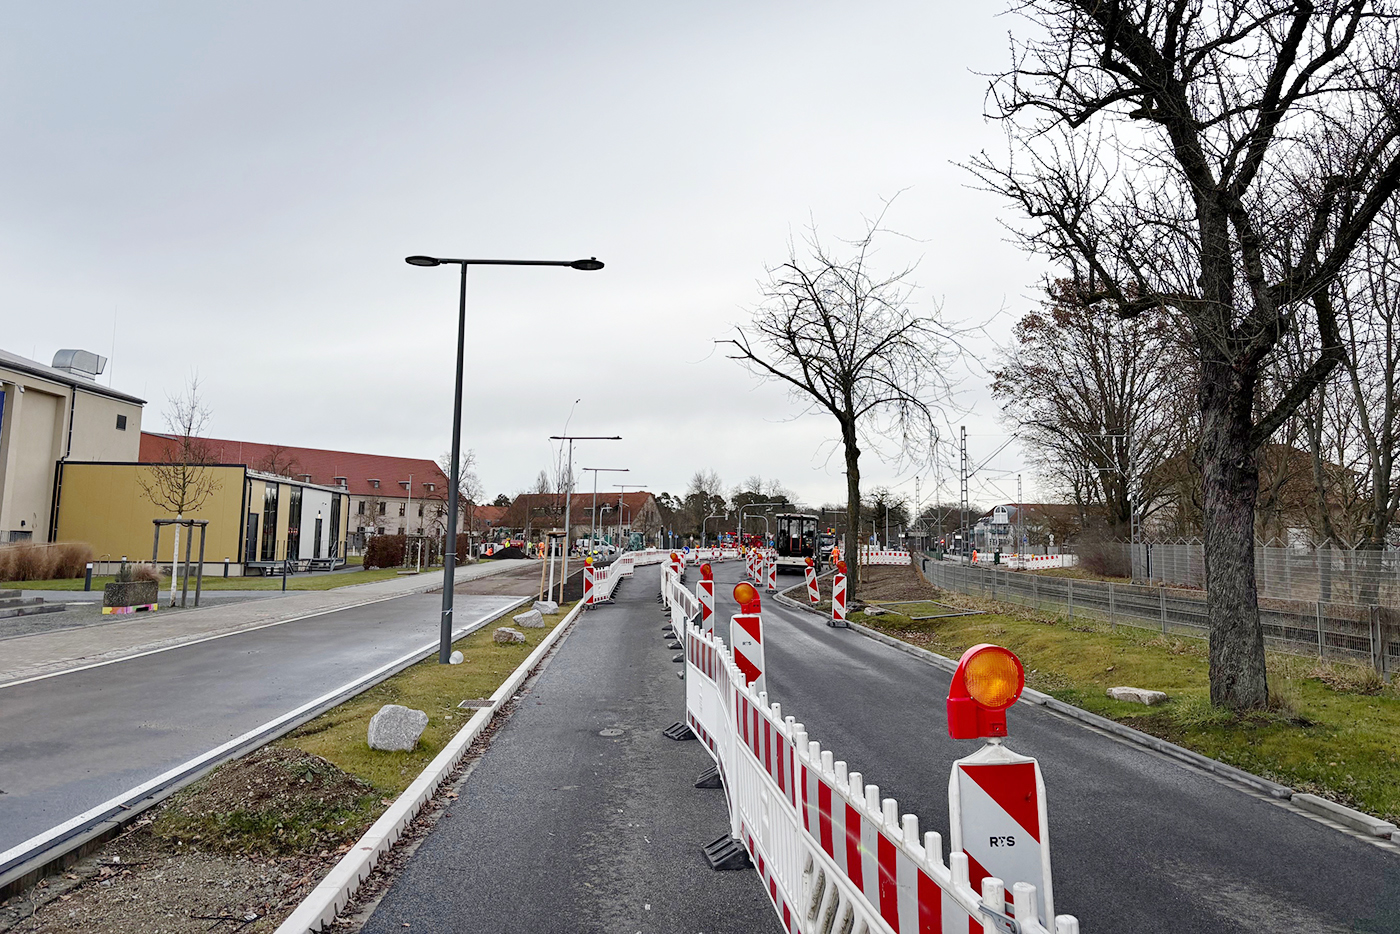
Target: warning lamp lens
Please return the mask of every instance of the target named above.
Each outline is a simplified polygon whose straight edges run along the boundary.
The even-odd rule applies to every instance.
[[[741,582],[735,586],[733,593],[734,598],[741,608],[749,606],[755,601],[759,599],[759,594],[756,588],[750,582]]]
[[[670,555],[670,559],[674,561],[674,560],[678,560],[678,556],[676,552],[671,552]]]
[[[836,565],[837,570],[842,574],[846,574],[848,569],[845,561],[838,561]]]
[[[967,662],[964,668],[965,682],[968,693],[978,704],[991,709],[1004,709],[1016,701],[1021,694],[1024,683],[1024,671],[1022,665],[1013,653],[1001,647],[989,647],[973,655]]]
[[[703,579],[708,580],[712,578],[712,568],[709,563],[705,563],[700,566],[700,571]]]

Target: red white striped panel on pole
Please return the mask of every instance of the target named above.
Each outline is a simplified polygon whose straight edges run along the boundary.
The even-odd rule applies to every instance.
[[[761,614],[757,613],[747,614],[741,613],[731,617],[730,642],[732,646],[735,663],[743,674],[748,684],[757,692],[766,691],[766,680],[764,676],[764,659],[761,618]]]
[[[586,559],[584,570],[584,604],[591,607],[594,603],[594,596],[595,572],[591,559]]]
[[[770,554],[768,558],[767,569],[767,591],[772,592],[777,592],[777,568],[776,555]]]
[[[847,618],[847,580],[842,565],[838,565],[838,568],[833,577],[832,588],[832,626],[845,626]]]
[[[811,559],[808,559],[805,569],[806,582],[809,601],[814,605],[820,602],[820,596],[815,567]]]
[[[701,621],[700,628],[702,632],[708,634],[713,632],[714,596],[714,580],[707,577],[698,582],[696,594],[701,607]]]
[[[979,890],[985,877],[993,876],[1005,882],[1007,903],[1014,902],[1013,885],[1018,882],[1033,884],[1039,893],[1037,912],[1042,925],[1054,917],[1045,791],[1044,783],[1037,760],[1014,753],[999,743],[989,743],[976,753],[955,762],[950,776],[949,791],[952,851],[967,853],[970,883]]]

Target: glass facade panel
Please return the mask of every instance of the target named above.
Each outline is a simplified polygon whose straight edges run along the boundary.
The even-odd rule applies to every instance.
[[[278,514],[279,484],[270,483],[265,485],[262,538],[260,553],[260,560],[266,561],[277,560],[277,544],[276,535]]]
[[[294,559],[300,558],[299,544],[302,515],[302,498],[303,488],[299,486],[291,486],[289,490],[289,526],[287,534],[287,540],[286,557]]]

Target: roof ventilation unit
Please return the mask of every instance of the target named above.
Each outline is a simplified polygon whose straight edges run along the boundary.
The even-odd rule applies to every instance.
[[[105,369],[107,358],[88,351],[77,349],[59,349],[53,358],[52,367],[92,382]]]

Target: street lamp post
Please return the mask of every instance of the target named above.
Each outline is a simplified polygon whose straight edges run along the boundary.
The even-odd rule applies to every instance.
[[[628,525],[630,530],[633,517],[631,507],[626,506],[625,501],[625,493],[628,488],[645,489],[645,485],[635,484],[615,484],[614,487],[619,489],[619,520],[618,529],[619,543],[621,542],[622,530],[622,511],[625,507],[628,511],[628,516],[629,520]]]
[[[563,598],[568,578],[568,567],[571,521],[572,495],[574,484],[572,469],[572,447],[574,442],[580,440],[621,440],[621,436],[550,436],[550,440],[559,440],[568,442],[568,488],[564,520],[564,547],[561,573],[562,577],[560,587],[560,603],[564,603]]]
[[[549,266],[569,267],[585,271],[597,271],[605,265],[595,258],[566,261],[531,260],[467,259],[444,258],[420,255],[406,257],[407,264],[424,267],[455,264],[460,266],[460,286],[455,379],[447,531],[444,553],[444,580],[440,630],[439,663],[450,663],[453,614],[453,589],[456,561],[456,534],[457,528],[460,444],[464,362],[466,291],[468,266],[475,265]]]
[[[591,514],[590,548],[596,547],[598,531],[597,510],[597,473],[602,472],[631,472],[626,468],[581,468],[582,472],[594,472],[593,496]]]

